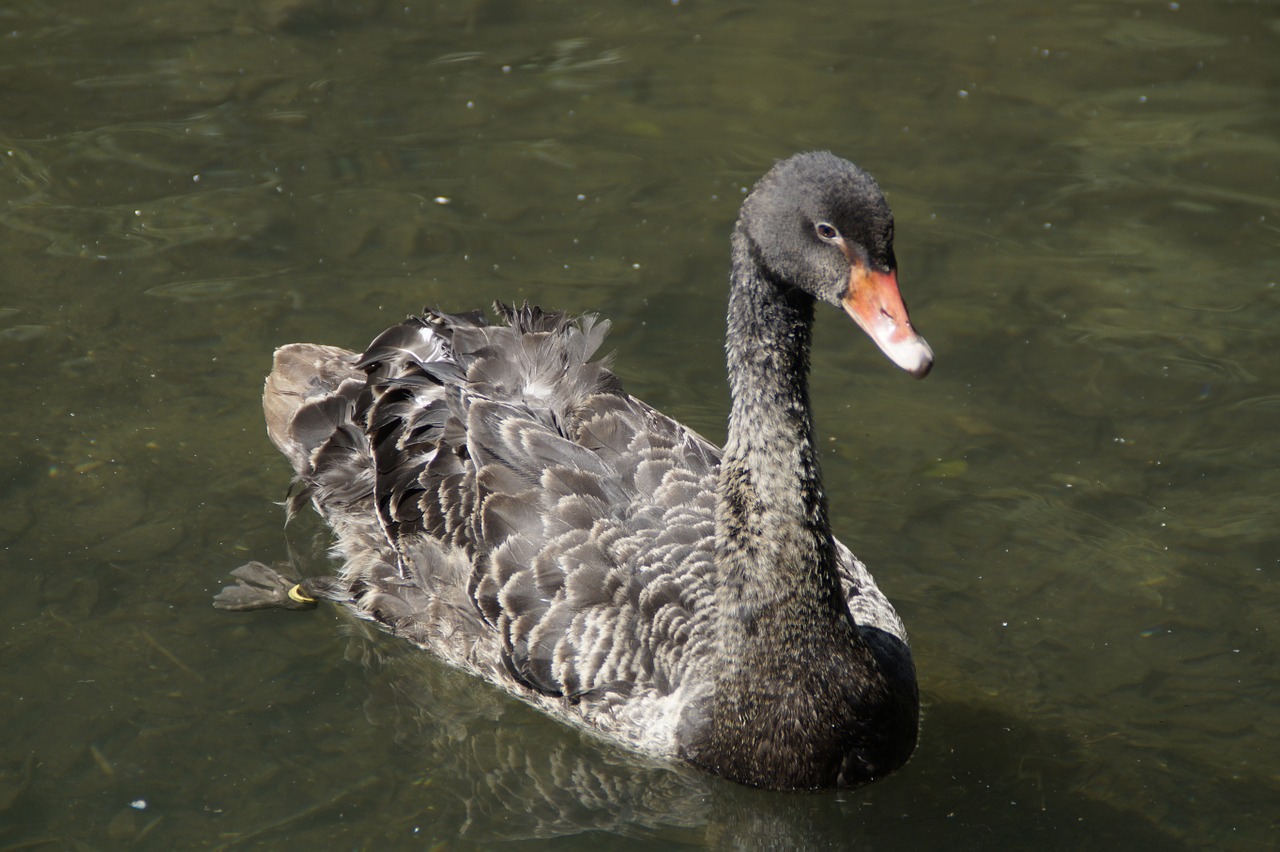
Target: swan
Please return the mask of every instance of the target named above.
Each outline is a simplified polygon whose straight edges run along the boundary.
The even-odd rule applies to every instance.
[[[334,532],[338,574],[295,581],[258,562],[242,566],[214,603],[223,609],[308,608],[329,600],[567,722],[628,748],[755,787],[795,791],[855,786],[883,777],[908,761],[917,741],[920,697],[903,624],[862,563],[831,534],[806,383],[814,308],[819,301],[843,308],[895,364],[918,378],[928,374],[934,354],[913,327],[897,286],[891,209],[870,174],[829,152],[809,152],[778,162],[746,196],[733,232],[726,349],[732,405],[724,450],[625,392],[605,360],[592,360],[609,326],[595,317],[497,305],[495,325],[476,312],[455,315],[429,309],[381,333],[361,355],[327,345],[293,344],[277,349],[263,397],[268,434],[296,471],[289,514],[310,502]]]

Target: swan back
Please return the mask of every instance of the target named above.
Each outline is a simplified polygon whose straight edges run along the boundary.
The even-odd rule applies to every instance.
[[[280,349],[266,389],[270,436],[299,474],[294,500],[311,499],[338,534],[337,549],[346,560],[340,581],[325,589],[361,616],[586,727],[602,730],[644,749],[668,754],[681,688],[691,682],[688,667],[711,659],[714,571],[714,488],[718,448],[626,393],[604,363],[592,360],[608,324],[529,308],[500,310],[505,323],[490,326],[478,316],[429,312],[386,330],[360,355],[302,343]]]

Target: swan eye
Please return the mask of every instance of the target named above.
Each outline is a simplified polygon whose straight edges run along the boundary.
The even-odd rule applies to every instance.
[[[835,227],[828,223],[824,222],[820,222],[815,225],[815,231],[820,238],[827,241],[833,241],[839,238],[839,233]]]

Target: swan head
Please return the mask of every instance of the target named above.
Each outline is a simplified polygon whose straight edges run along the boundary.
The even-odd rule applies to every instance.
[[[754,260],[772,280],[803,290],[815,299],[844,309],[893,362],[917,378],[925,377],[933,364],[933,351],[913,326],[898,287],[893,242],[894,218],[882,191],[872,176],[852,163],[826,151],[798,154],[778,163],[759,182],[744,203],[739,224],[748,241]]]

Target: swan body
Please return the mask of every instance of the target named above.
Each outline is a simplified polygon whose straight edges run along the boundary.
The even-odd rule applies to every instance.
[[[724,450],[625,392],[605,362],[593,359],[609,323],[535,309],[498,307],[499,322],[430,310],[384,331],[361,355],[325,345],[295,344],[278,349],[263,395],[268,434],[297,472],[291,511],[309,500],[334,531],[338,574],[291,582],[254,562],[215,601],[228,610],[334,602],[564,720],[628,747],[758,787],[795,790],[851,786],[880,778],[906,762],[916,744],[919,696],[903,625],[860,561],[831,535],[808,402],[808,352],[816,301],[842,306],[899,366],[920,377],[929,370],[933,354],[912,327],[896,286],[891,212],[871,176],[829,153],[809,153],[778,163],[748,195],[734,232],[727,343],[732,407]]]

